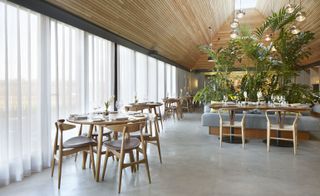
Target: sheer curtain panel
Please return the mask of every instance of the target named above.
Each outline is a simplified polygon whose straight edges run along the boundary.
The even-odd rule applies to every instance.
[[[40,32],[48,33],[48,25],[46,25],[46,19],[37,14],[21,8],[5,1],[0,1],[0,130],[0,186],[4,186],[14,181],[20,181],[25,176],[29,175],[33,172],[41,171],[43,167],[48,167],[50,159],[49,154],[51,153],[49,139],[50,139],[48,118],[50,118],[48,103],[49,99],[46,78],[42,75],[48,71],[45,66],[40,65],[46,62],[47,58],[39,58],[44,55],[49,51],[40,49],[42,44],[48,43],[47,37],[43,37]]]
[[[135,75],[136,77],[135,70],[135,51],[119,45],[118,50],[118,72],[119,70],[118,77],[118,91],[119,95],[118,100],[122,102],[124,104],[132,103],[134,100],[134,96],[136,96],[136,86],[135,81],[136,83]]]

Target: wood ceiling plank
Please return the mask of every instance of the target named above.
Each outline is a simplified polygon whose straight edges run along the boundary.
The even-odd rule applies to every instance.
[[[233,0],[158,0],[154,1],[140,0],[94,0],[90,1],[84,0],[46,0],[49,2],[110,31],[128,39],[148,49],[157,50],[159,54],[171,60],[188,68],[192,67],[199,58],[200,52],[197,47],[200,44],[208,43],[210,36],[208,30],[208,26],[212,26],[214,30],[218,30],[232,12]]]

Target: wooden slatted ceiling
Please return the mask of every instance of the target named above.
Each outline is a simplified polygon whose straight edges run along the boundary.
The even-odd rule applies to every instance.
[[[320,0],[302,0],[302,6],[307,15],[307,17],[305,21],[300,23],[296,23],[298,27],[299,28],[303,30],[307,30],[311,31],[315,33],[315,40],[311,41],[313,42],[307,46],[311,48],[312,56],[311,56],[303,61],[302,64],[307,64],[318,61],[320,60],[320,17],[319,13],[320,7]],[[272,4],[270,0],[257,0],[257,8],[262,14],[266,16],[270,15],[272,9],[271,8]],[[288,2],[288,0],[273,0],[273,10],[277,11],[278,10],[283,6],[285,6]],[[301,1],[297,0],[294,2],[298,3]],[[293,2],[295,1],[290,1]]]
[[[213,49],[217,49],[226,46],[227,43],[230,39],[230,33],[231,31],[230,24],[233,18],[232,14],[214,36],[212,41],[213,45]],[[258,10],[254,9],[248,9],[246,10],[246,14],[240,21],[240,25],[245,25],[254,30],[255,28],[260,26],[262,22],[265,18]],[[207,60],[208,56],[205,54],[201,54],[198,60],[194,66],[192,68],[193,70],[200,69],[209,70],[213,68],[214,64],[215,63],[209,63]]]
[[[98,25],[130,40],[146,48],[158,51],[159,54],[166,57],[190,69],[198,60],[200,53],[197,46],[201,44],[208,43],[210,39],[210,34],[207,27],[212,26],[216,32],[232,13],[233,7],[233,0],[89,0],[46,0],[51,3]]]

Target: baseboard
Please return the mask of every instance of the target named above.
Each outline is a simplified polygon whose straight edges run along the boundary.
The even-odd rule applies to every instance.
[[[255,139],[253,138],[260,139],[266,138],[266,130],[254,129],[245,129],[245,137]],[[309,140],[310,138],[310,133],[306,131],[298,131],[298,139],[301,140]],[[219,135],[219,128],[215,127],[209,127],[209,134],[212,135]],[[292,138],[292,133],[288,132],[282,132],[282,137],[287,138]],[[276,136],[276,131],[271,131],[271,137],[272,137]],[[240,134],[240,130],[239,128],[235,128],[235,133]],[[223,130],[226,134],[229,130],[229,128],[224,128]]]

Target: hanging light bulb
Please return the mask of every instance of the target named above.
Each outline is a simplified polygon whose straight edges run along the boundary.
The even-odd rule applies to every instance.
[[[294,5],[293,5],[289,3],[289,5],[288,3],[285,7],[287,13],[290,14],[294,12]]]
[[[296,15],[296,21],[301,22],[305,20],[306,18],[306,13],[302,11],[299,11]],[[300,8],[302,8],[301,0],[300,1]]]
[[[240,1],[240,8],[236,15],[237,18],[240,19],[244,17],[245,13],[243,9],[242,10],[242,6],[241,2],[242,4],[241,0]]]
[[[245,13],[244,11],[240,9],[237,13],[237,15],[236,15],[238,19],[240,19],[244,17]]]
[[[270,41],[271,41],[272,34],[267,34],[265,38],[265,41],[269,42]]]
[[[234,39],[238,37],[238,33],[235,29],[231,31],[230,36],[233,40]]]
[[[212,44],[213,46],[212,42],[213,38],[212,40],[213,32],[213,31],[211,27],[212,26],[209,26],[210,36],[210,42],[209,46],[211,51],[212,51]],[[208,62],[214,62],[213,58],[210,56],[208,56]]]
[[[297,35],[299,32],[300,34],[300,29],[299,29],[294,25],[293,25],[290,30],[292,34]]]
[[[305,12],[301,12],[299,11],[296,15],[296,21],[301,22],[305,20],[306,18]]]
[[[238,27],[239,25],[239,20],[235,18],[233,18],[235,19],[231,22],[230,27],[234,29]]]

